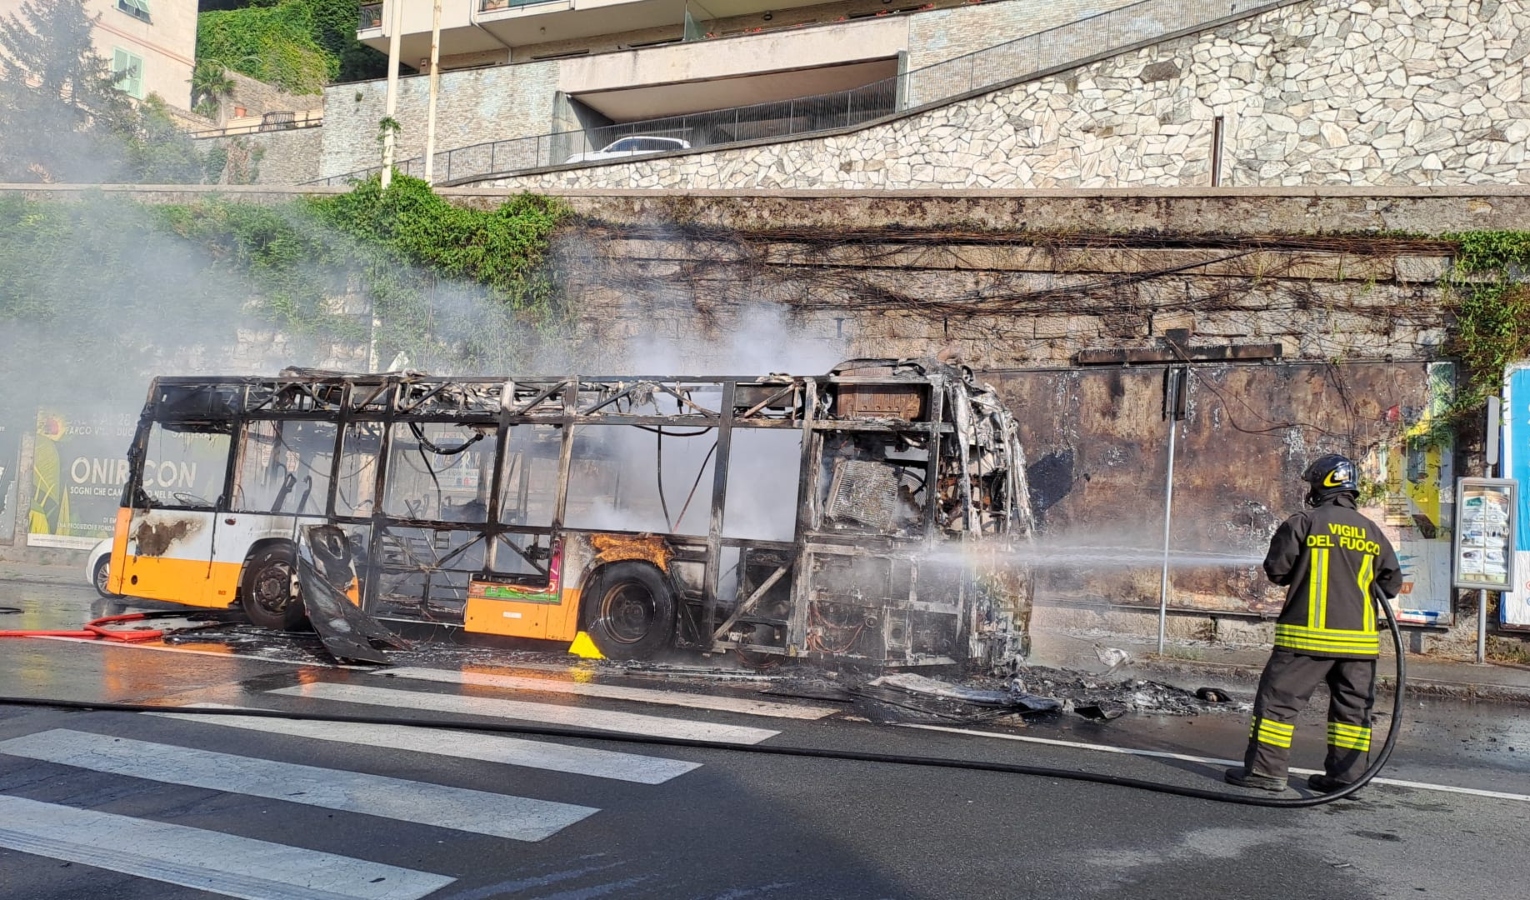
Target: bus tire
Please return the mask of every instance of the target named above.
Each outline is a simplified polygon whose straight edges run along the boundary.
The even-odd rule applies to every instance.
[[[241,590],[241,604],[245,613],[253,624],[267,628],[289,631],[298,630],[307,616],[296,585],[296,555],[293,547],[286,545],[272,545],[257,552],[246,565]]]
[[[676,609],[673,592],[665,576],[649,563],[626,561],[611,564],[598,571],[585,594],[584,613],[585,630],[603,655],[609,658],[623,660],[649,659],[667,647],[674,632]]]
[[[108,586],[109,582],[111,556],[108,554],[97,561],[92,572],[92,583],[99,595],[106,599],[120,599],[123,595],[111,593]]]

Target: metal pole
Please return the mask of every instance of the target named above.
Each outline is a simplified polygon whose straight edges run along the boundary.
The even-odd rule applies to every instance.
[[[395,131],[392,125],[397,107],[397,93],[399,58],[401,51],[402,7],[404,0],[390,0],[392,7],[385,106],[385,121],[389,123],[384,129],[381,186],[385,189],[390,185],[394,159],[395,145]]]
[[[441,12],[442,0],[434,0],[431,38],[429,88],[428,95],[424,173],[424,180],[429,184],[433,184],[436,120],[439,85],[439,57]]]
[[[1186,417],[1186,409],[1189,372],[1187,368],[1168,368],[1165,373],[1165,384],[1164,413],[1170,424],[1166,478],[1164,524],[1157,653],[1162,656],[1165,648],[1167,609],[1169,592],[1169,565],[1177,423]]]
[[[1486,660],[1487,613],[1488,609],[1487,598],[1488,591],[1484,589],[1479,590],[1478,619],[1476,659],[1477,665],[1486,665]]]
[[[1171,426],[1169,439],[1166,493],[1164,520],[1160,599],[1158,622],[1157,652],[1160,656],[1164,653],[1165,645],[1167,608],[1169,591],[1169,564],[1172,508],[1177,420],[1170,417]]]

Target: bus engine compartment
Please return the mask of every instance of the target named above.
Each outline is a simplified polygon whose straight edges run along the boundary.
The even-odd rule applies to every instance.
[[[733,654],[753,666],[792,656],[886,667],[961,664],[988,669],[1010,666],[1026,653],[1032,576],[1010,553],[1033,532],[1023,453],[1012,416],[995,393],[965,369],[930,360],[848,360],[824,375],[463,378],[408,372],[351,374],[289,368],[276,377],[161,377],[154,381],[135,437],[113,549],[112,589],[127,595],[212,607],[240,606],[257,625],[300,627],[309,593],[338,598],[383,625],[430,624],[507,637],[570,642],[582,632],[608,657],[640,660],[674,649]],[[190,475],[191,491],[156,491],[152,473],[169,464]],[[327,585],[317,590],[307,581],[320,569]]]

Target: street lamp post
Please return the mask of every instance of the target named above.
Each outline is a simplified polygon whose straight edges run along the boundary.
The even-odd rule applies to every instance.
[[[401,50],[402,8],[403,0],[389,0],[392,12],[390,29],[388,65],[385,105],[385,117],[383,123],[383,153],[381,179],[381,186],[385,189],[390,185],[395,153],[395,141],[399,58]]]
[[[434,160],[437,105],[439,86],[439,52],[440,44],[441,0],[434,0],[432,26],[430,57],[429,90],[427,116],[424,173],[424,180],[429,184],[433,184],[433,164]]]

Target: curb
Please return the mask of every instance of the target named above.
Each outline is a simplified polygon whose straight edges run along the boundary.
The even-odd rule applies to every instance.
[[[1409,677],[1407,681],[1409,695],[1472,702],[1494,702],[1530,705],[1530,686],[1490,684]],[[1225,663],[1145,660],[1133,667],[1135,671],[1170,676],[1178,675],[1209,674],[1253,688],[1257,685],[1263,666],[1252,667],[1241,664]],[[1378,674],[1377,685],[1380,691],[1390,693],[1394,678]],[[1175,684],[1183,688],[1185,684]]]

